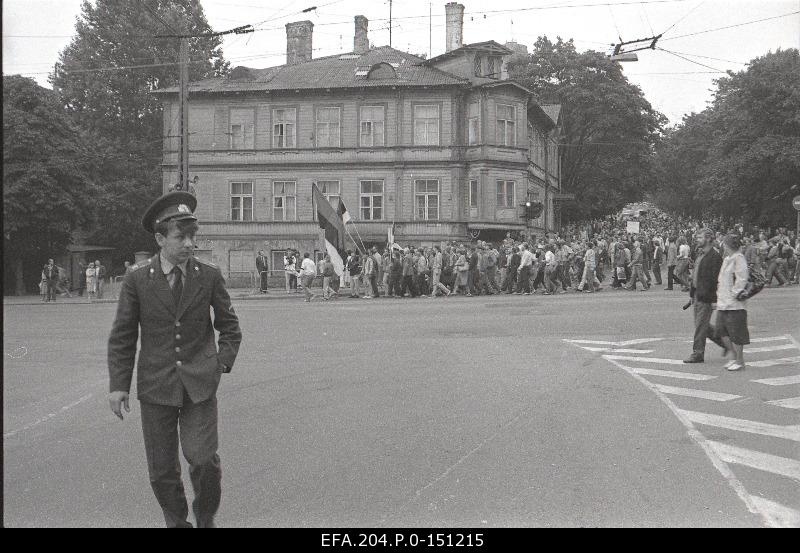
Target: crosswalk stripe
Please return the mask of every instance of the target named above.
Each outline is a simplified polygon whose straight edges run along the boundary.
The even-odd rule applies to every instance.
[[[792,409],[800,409],[800,397],[793,397],[784,399],[768,401],[766,403],[780,407]]]
[[[755,361],[751,361],[747,362],[748,365],[754,367],[769,367],[773,366],[786,365],[796,363],[800,363],[800,355],[795,357],[791,357],[771,359],[765,360]]]
[[[716,379],[717,376],[693,373],[688,373],[658,369],[636,368],[630,368],[631,371],[637,374],[645,375],[660,376],[672,378],[701,381]]]
[[[778,425],[743,419],[729,417],[707,413],[684,410],[680,410],[682,414],[695,423],[738,431],[780,438],[800,442],[800,425]]]
[[[582,344],[596,344],[601,345],[616,346],[617,344],[616,342],[608,341],[593,340],[573,339],[565,339],[564,341],[571,343]]]
[[[771,337],[751,338],[750,341],[752,343],[767,342],[776,341],[780,341],[788,339],[787,336],[774,336],[776,337]]]
[[[651,350],[625,349],[621,348],[597,347],[590,346],[580,346],[586,350],[596,352],[626,353],[639,353],[646,354],[654,352]]]
[[[706,442],[724,462],[747,466],[759,470],[795,479],[800,481],[800,461],[751,450],[713,441]]]
[[[774,386],[779,386],[795,384],[800,384],[800,374],[783,377],[779,377],[769,378],[764,379],[752,380],[754,382]]]
[[[604,355],[603,357],[610,360],[628,361],[649,362],[653,363],[670,364],[683,365],[682,360],[676,359],[654,358],[633,356],[611,355]]]
[[[565,342],[579,344],[590,344],[610,346],[621,347],[634,345],[663,340],[662,338],[643,338],[639,339],[635,339],[624,341],[614,342],[616,341],[610,341],[587,339],[564,339]]]
[[[762,497],[751,495],[751,499],[760,513],[768,519],[772,526],[780,528],[796,528],[800,527],[800,511],[791,508],[781,504]]]
[[[657,389],[663,393],[667,394],[701,398],[716,401],[728,401],[742,397],[738,395],[729,394],[718,392],[676,387],[658,384],[653,384]]]
[[[745,348],[744,351],[746,353],[754,353],[775,351],[793,349],[798,349],[794,344],[779,344],[781,345],[763,346],[765,347]]]

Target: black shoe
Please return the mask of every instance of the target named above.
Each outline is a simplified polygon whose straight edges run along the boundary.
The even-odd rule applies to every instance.
[[[683,363],[703,363],[704,361],[704,356],[693,353],[687,359],[683,360]]]

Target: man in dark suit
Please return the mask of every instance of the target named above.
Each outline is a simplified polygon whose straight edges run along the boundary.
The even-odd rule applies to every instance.
[[[193,509],[198,527],[213,527],[213,519],[219,505],[221,492],[221,470],[218,449],[216,392],[222,373],[229,373],[237,355],[242,336],[220,269],[193,257],[197,220],[193,213],[196,203],[195,197],[187,192],[171,192],[156,200],[144,215],[142,223],[147,231],[154,234],[160,248],[159,254],[136,267],[122,282],[116,317],[109,339],[108,358],[110,381],[109,401],[112,412],[122,420],[122,407],[130,413],[129,394],[141,327],[141,345],[137,367],[137,386],[151,487],[161,507],[168,527],[191,527],[178,458],[179,432],[182,451],[190,466],[190,477],[195,493]],[[218,347],[215,343],[214,328],[219,332]],[[209,308],[214,310],[213,327]]]
[[[268,293],[268,265],[266,256],[264,254],[263,250],[259,250],[258,255],[256,258],[256,265],[260,278],[260,289],[261,293]]]
[[[57,295],[57,289],[59,278],[59,272],[58,268],[54,263],[54,259],[49,259],[47,266],[46,264],[43,271],[46,281],[47,288],[46,293],[47,298],[46,302],[52,301],[55,302]]]
[[[717,289],[718,277],[722,263],[722,258],[714,247],[714,232],[710,229],[703,229],[697,236],[699,251],[691,280],[690,295],[694,308],[694,315],[695,329],[693,347],[693,353],[683,363],[704,363],[704,358],[706,339],[709,339],[727,351],[721,340],[716,334],[714,327],[709,323],[717,300]]]

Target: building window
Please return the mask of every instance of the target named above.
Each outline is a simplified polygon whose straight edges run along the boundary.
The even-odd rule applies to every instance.
[[[278,148],[296,148],[295,130],[296,120],[296,108],[286,108],[284,109],[273,109],[273,147]]]
[[[496,108],[497,114],[497,144],[504,146],[516,146],[516,124],[515,107],[510,105],[497,104]]]
[[[415,180],[415,194],[416,218],[420,220],[439,220],[439,180]]]
[[[229,272],[233,274],[238,273],[248,273],[254,270],[254,261],[255,257],[252,251],[248,250],[229,250]]]
[[[479,140],[479,103],[474,102],[469,104],[468,113],[468,144],[473,145],[478,144]]]
[[[317,181],[317,185],[320,191],[326,198],[334,209],[338,208],[338,203],[341,195],[340,188],[340,181],[327,180],[325,181]]]
[[[470,208],[478,208],[478,180],[469,180],[469,204]]]
[[[362,106],[360,109],[360,145],[363,147],[384,146],[385,142],[384,126],[385,114],[384,106]]]
[[[503,180],[497,180],[497,208],[501,209],[506,208],[514,208],[515,204],[515,181]]]
[[[315,135],[317,147],[340,147],[340,108],[336,107],[323,107],[316,110],[316,128]]]
[[[230,205],[231,221],[253,221],[253,182],[232,182],[230,186],[231,194]]]
[[[230,138],[230,148],[233,150],[250,149],[254,148],[254,108],[246,108],[242,109],[230,109],[230,126],[229,130]]]
[[[487,73],[486,77],[493,78],[498,78],[495,74],[495,57],[491,56],[490,55],[487,59]]]
[[[481,76],[482,74],[482,70],[481,57],[477,55],[476,55],[474,59],[474,72],[475,76]]]
[[[270,254],[271,262],[269,268],[271,271],[284,270],[284,259],[287,253],[287,250],[271,250]],[[299,262],[296,267],[299,269]]]
[[[381,180],[364,180],[360,182],[360,211],[362,220],[382,220],[383,194],[384,182]]]
[[[273,220],[278,221],[292,221],[296,220],[296,181],[273,181]]]
[[[439,105],[414,105],[414,145],[439,145]]]

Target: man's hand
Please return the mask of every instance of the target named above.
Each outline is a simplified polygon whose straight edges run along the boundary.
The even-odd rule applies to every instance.
[[[109,393],[109,403],[112,411],[121,421],[123,418],[122,409],[123,405],[126,412],[130,413],[129,400],[129,395],[127,392],[117,391]]]

